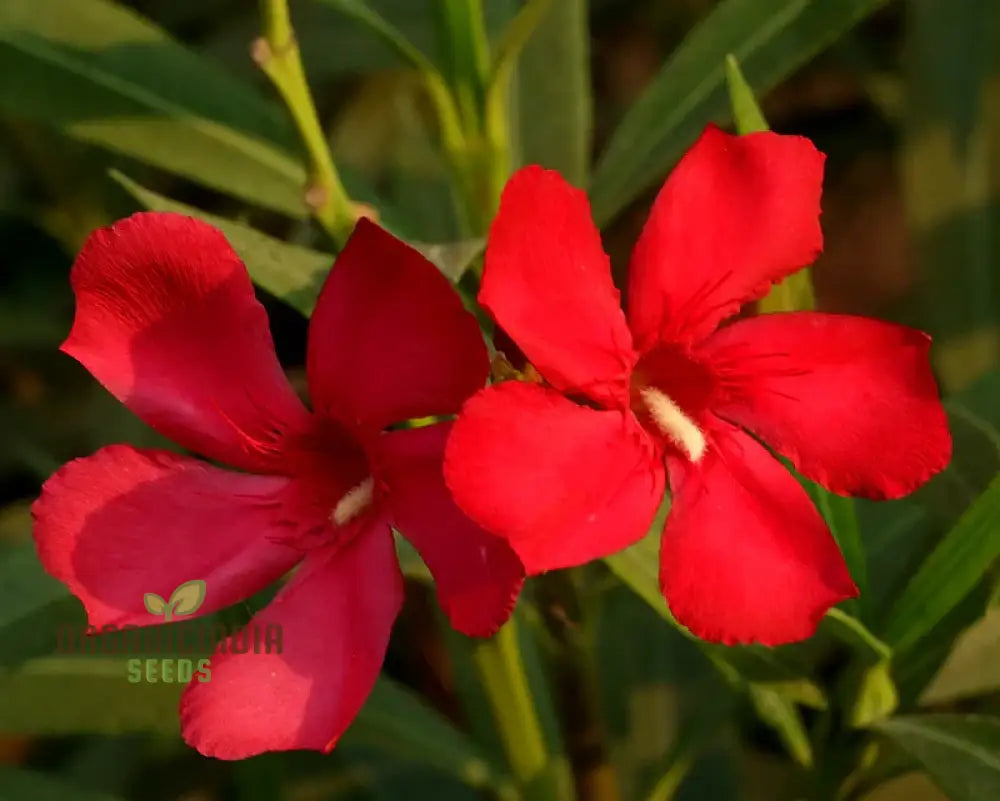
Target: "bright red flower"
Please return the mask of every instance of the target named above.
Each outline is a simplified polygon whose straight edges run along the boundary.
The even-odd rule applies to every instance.
[[[178,214],[137,214],[90,236],[70,276],[77,300],[76,320],[64,348],[144,421],[185,447],[244,472],[229,471],[174,453],[114,445],[64,466],[47,483],[33,509],[37,550],[46,569],[83,601],[93,627],[162,623],[143,607],[146,592],[166,597],[184,580],[205,579],[208,589],[202,615],[239,602],[302,565],[251,625],[281,624],[283,653],[218,654],[212,658],[210,683],[191,683],[182,698],[181,715],[184,738],[205,755],[236,759],[275,749],[330,749],[357,713],[375,682],[404,593],[390,526],[399,529],[421,553],[436,581],[438,598],[456,628],[471,635],[489,635],[508,617],[523,579],[523,568],[506,543],[470,522],[454,507],[443,481],[440,464],[450,423],[387,432],[388,425],[412,418],[453,413],[486,381],[489,360],[477,325],[443,276],[418,253],[367,220],[361,220],[324,286],[309,328],[307,375],[314,412],[308,412],[290,387],[276,358],[264,310],[256,299],[246,269],[218,229]]]
[[[778,644],[810,636],[825,610],[857,592],[834,540],[800,484],[746,429],[761,438],[806,476],[839,493],[894,499],[912,490],[949,462],[951,441],[928,361],[929,337],[918,331],[865,318],[806,312],[758,316],[715,330],[744,303],[762,297],[771,285],[810,263],[821,250],[820,200],[824,157],[804,138],[764,133],[735,137],[710,126],[678,165],[660,193],[631,258],[626,317],[584,195],[554,173],[530,166],[510,179],[490,233],[480,300],[545,378],[548,385],[506,382],[481,391],[466,403],[451,434],[445,458],[445,478],[459,505],[476,521],[510,541],[531,574],[578,564],[613,553],[641,538],[653,520],[668,476],[673,499],[661,546],[661,588],[676,617],[705,640]]]

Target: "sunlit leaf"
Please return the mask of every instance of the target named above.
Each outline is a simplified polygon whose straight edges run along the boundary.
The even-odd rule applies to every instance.
[[[179,213],[201,219],[220,229],[243,260],[254,282],[269,292],[306,315],[310,315],[322,283],[333,264],[333,256],[299,246],[285,243],[238,222],[208,213],[158,194],[141,186],[125,176],[115,172],[112,176],[147,209]]]
[[[247,201],[295,216],[307,216],[304,200],[305,170],[294,154],[296,140],[282,110],[253,89],[230,78],[217,67],[174,41],[164,32],[130,10],[106,0],[5,0],[0,6],[0,112],[48,124],[73,137],[136,158]]]
[[[891,718],[875,724],[875,728],[917,759],[952,801],[983,801],[1000,797],[1000,718],[971,715],[924,715]]]

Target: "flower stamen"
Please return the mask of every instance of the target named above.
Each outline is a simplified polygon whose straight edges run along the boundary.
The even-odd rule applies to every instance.
[[[369,476],[345,493],[335,506],[331,514],[331,521],[339,527],[359,516],[371,503],[373,499],[374,482],[373,477]]]
[[[648,386],[642,388],[639,393],[656,427],[680,449],[686,453],[692,462],[698,462],[704,454],[706,447],[705,436],[698,426],[669,396],[657,389]]]

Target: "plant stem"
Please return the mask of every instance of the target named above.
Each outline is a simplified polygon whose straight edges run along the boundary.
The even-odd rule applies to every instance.
[[[344,244],[357,218],[357,213],[339,177],[306,79],[300,52],[291,22],[287,0],[260,0],[260,6],[263,36],[255,41],[252,50],[254,59],[279,92],[294,121],[307,152],[310,164],[310,184],[306,191],[306,200],[318,221],[340,246]]]
[[[558,645],[556,659],[557,683],[560,690],[559,707],[579,800],[584,801],[619,801],[621,796],[616,772],[607,751],[605,729],[598,691],[597,667],[594,660],[593,639],[593,615],[589,614],[578,587],[583,575],[583,569],[550,572],[539,580],[539,602],[546,625]]]
[[[476,643],[473,652],[473,658],[491,707],[497,728],[509,766],[524,799],[538,801],[553,801],[559,797],[546,775],[551,769],[550,758],[525,669],[519,641],[516,621],[513,616],[492,639]]]

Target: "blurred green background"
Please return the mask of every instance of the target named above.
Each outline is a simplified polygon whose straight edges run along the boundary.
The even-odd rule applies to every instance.
[[[1000,2],[983,0],[554,0],[515,64],[509,96],[513,163],[545,163],[588,189],[619,279],[656,187],[706,122],[730,120],[723,58],[735,53],[772,129],[809,135],[828,156],[823,210],[826,250],[812,272],[819,309],[881,316],[921,327],[935,336],[934,363],[954,429],[955,457],[951,468],[911,498],[887,504],[845,502],[817,494],[864,595],[805,644],[775,650],[705,647],[677,633],[655,591],[655,542],[650,540],[577,576],[581,609],[570,609],[532,589],[518,606],[518,628],[555,775],[575,774],[580,799],[829,799],[989,801],[1000,797],[1000,484]],[[475,669],[475,648],[443,625],[420,564],[408,560],[408,604],[394,634],[385,675],[361,717],[332,755],[268,755],[233,765],[201,758],[178,739],[176,685],[130,685],[114,657],[65,659],[53,655],[57,625],[84,622],[80,605],[42,571],[31,547],[29,507],[42,482],[63,462],[114,442],[170,447],[115,402],[76,363],[56,351],[73,318],[68,266],[88,232],[140,208],[190,207],[219,218],[262,290],[280,358],[301,385],[306,319],[334,248],[301,199],[306,169],[294,126],[248,51],[261,26],[250,0],[0,0],[0,801],[219,801],[528,798],[510,775]],[[392,231],[426,247],[453,278],[477,252],[476,225],[461,216],[425,83],[391,38],[400,33],[458,93],[464,39],[446,9],[482,7],[488,36],[496,46],[521,5],[517,0],[297,0],[290,5],[305,67],[337,167],[353,199],[372,205]],[[373,9],[394,33],[371,27]]]

